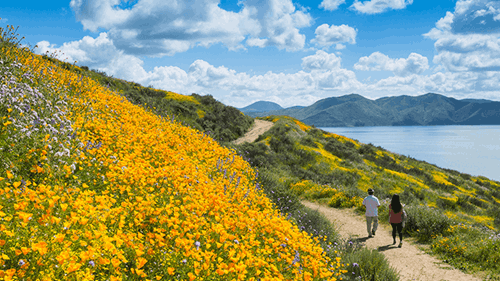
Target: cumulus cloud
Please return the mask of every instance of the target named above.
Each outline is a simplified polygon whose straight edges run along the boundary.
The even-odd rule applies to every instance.
[[[142,67],[143,61],[134,56],[125,54],[123,51],[119,50],[114,46],[112,41],[108,37],[106,33],[102,33],[95,39],[87,35],[82,39],[78,41],[68,42],[59,47],[46,41],[37,42],[38,47],[36,51],[40,54],[48,52],[53,54],[59,50],[64,54],[60,55],[59,59],[71,62],[77,61],[79,65],[86,65],[94,69],[98,69],[112,75],[129,79],[133,78],[140,81],[147,75]]]
[[[309,71],[314,70],[323,70],[340,69],[341,65],[341,58],[336,56],[334,53],[328,54],[326,51],[318,50],[315,55],[313,55],[302,58],[302,68]]]
[[[379,71],[384,70],[391,71],[398,76],[407,76],[413,74],[419,74],[428,69],[429,67],[427,58],[419,54],[415,53],[410,54],[407,59],[402,58],[396,59],[392,59],[385,55],[379,52],[374,52],[369,57],[365,56],[360,58],[358,62],[354,66],[355,69],[360,70],[364,70]]]
[[[357,30],[347,25],[341,24],[343,25],[337,26],[333,25],[329,26],[328,24],[323,24],[318,26],[315,31],[316,37],[310,41],[310,42],[323,47],[329,47],[335,44],[337,45],[337,49],[343,49],[345,46],[340,43],[346,43],[355,44],[356,40]]]
[[[345,3],[345,0],[323,0],[318,7],[330,11],[337,10],[340,5]]]
[[[243,8],[237,13],[218,8],[219,0],[164,1],[160,0],[140,0],[129,3],[128,7],[124,7],[124,0],[71,0],[70,6],[74,12],[77,20],[81,22],[84,28],[94,32],[101,28],[107,30],[109,39],[113,41],[115,46],[128,54],[155,56],[173,55],[187,50],[196,46],[208,47],[214,44],[222,43],[230,50],[246,49],[242,43],[248,36],[247,45],[261,47],[272,46],[289,51],[295,51],[303,48],[305,43],[305,35],[299,33],[299,28],[311,26],[312,18],[304,9],[296,10],[291,0],[270,0],[263,3],[259,0],[249,0],[237,3]]]
[[[433,63],[442,65],[446,69],[453,72],[464,71],[500,71],[500,1],[470,0],[460,0],[456,4],[454,13],[449,12],[436,23],[436,27],[432,29],[423,36],[436,41],[434,45],[438,54],[433,57]]]
[[[413,2],[413,0],[375,0],[360,2],[359,0],[355,0],[355,2],[349,7],[352,9],[357,11],[361,13],[370,14],[376,14],[384,12],[391,9],[395,10],[402,9],[406,8],[407,5],[411,5]]]
[[[201,59],[195,60],[186,71],[176,66],[158,66],[147,72],[143,67],[143,61],[136,57],[125,53],[114,46],[106,33],[101,33],[96,39],[87,36],[80,40],[66,43],[59,47],[46,41],[38,42],[38,54],[60,50],[64,55],[59,57],[69,62],[78,61],[77,65],[85,65],[92,69],[97,69],[115,77],[139,83],[143,85],[172,91],[188,95],[192,93],[205,94],[211,94],[217,99],[227,104],[235,106],[246,106],[251,99],[260,99],[273,100],[284,106],[290,106],[300,104],[308,105],[317,100],[330,96],[329,92],[342,93],[351,93],[361,89],[362,85],[356,78],[355,72],[341,68],[341,58],[333,53],[329,53],[319,50],[313,55],[307,56],[302,59],[302,70],[289,74],[268,72],[262,75],[249,75],[244,72],[238,72],[224,66],[214,66]]]

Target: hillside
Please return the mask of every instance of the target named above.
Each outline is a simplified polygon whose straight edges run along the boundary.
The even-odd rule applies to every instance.
[[[4,280],[188,280],[257,280],[312,280],[335,279],[346,272],[339,252],[327,249],[331,241],[322,231],[314,236],[305,231],[306,226],[286,219],[269,198],[259,184],[255,170],[234,151],[221,145],[205,133],[183,125],[175,117],[156,115],[158,108],[147,109],[131,103],[123,96],[98,82],[80,68],[34,54],[27,48],[21,48],[12,28],[0,31],[0,85],[0,216],[3,220],[0,224],[0,278]],[[170,93],[166,96],[196,104],[195,97]],[[166,97],[160,91],[156,91],[162,100]]]
[[[321,127],[381,126],[411,126],[416,125],[420,126],[433,125],[495,125],[500,124],[500,102],[470,99],[458,100],[440,95],[428,93],[428,94],[414,97],[408,96],[387,97],[371,100],[356,94],[347,95],[339,97],[332,97],[320,100],[308,107],[277,110],[265,112],[252,112],[247,114],[256,117],[261,117],[273,115],[284,115],[296,118],[306,124]]]
[[[136,83],[108,76],[106,73],[95,70],[90,70],[85,66],[80,67],[64,62],[60,61],[53,57],[44,55],[42,58],[76,74],[88,77],[97,82],[102,86],[125,97],[130,102],[134,104],[143,106],[157,115],[167,118],[172,118],[178,121],[182,124],[204,132],[218,141],[226,143],[234,140],[241,136],[250,128],[253,123],[253,118],[245,115],[237,109],[231,106],[227,106],[216,100],[210,95],[201,96],[194,93],[189,96],[183,95],[169,91],[161,90],[150,87],[144,87]]]
[[[265,112],[275,110],[279,110],[284,109],[278,104],[273,102],[263,101],[260,101],[253,103],[250,105],[243,108],[239,108],[240,111],[244,113],[253,112]]]
[[[261,119],[275,122],[274,126],[252,143],[244,143],[239,148],[253,166],[258,167],[264,184],[280,186],[302,198],[319,202],[335,208],[348,208],[355,207],[360,213],[365,212],[361,203],[368,188],[374,188],[379,199],[383,202],[379,216],[381,221],[386,221],[388,217],[388,206],[392,194],[398,193],[405,204],[409,219],[404,230],[405,234],[431,246],[432,252],[456,267],[467,272],[484,271],[491,272],[496,276],[500,276],[500,255],[497,250],[500,246],[500,183],[483,177],[477,177],[451,170],[443,169],[431,164],[384,150],[383,148],[363,143],[309,126],[295,119],[284,116],[269,116]]]
[[[255,277],[302,280],[321,280],[329,277],[347,280],[398,280],[398,276],[379,252],[360,248],[350,241],[342,240],[323,216],[301,205],[299,198],[307,198],[339,208],[354,206],[362,211],[359,204],[367,186],[376,184],[379,198],[399,191],[409,205],[410,219],[407,234],[432,245],[434,253],[440,253],[462,270],[487,270],[498,274],[498,240],[494,231],[498,231],[499,183],[447,170],[311,127],[291,118],[273,116],[265,119],[276,124],[255,142],[235,145],[228,142],[237,138],[232,130],[246,131],[236,122],[226,124],[220,119],[235,117],[249,119],[235,109],[222,105],[211,97],[189,96],[143,87],[60,61],[52,57],[34,55],[27,48],[21,49],[4,34],[0,43],[1,98],[0,107],[0,214],[2,218],[0,238],[0,278],[42,278],[84,280],[98,279],[135,280],[140,278],[197,280],[201,277],[211,280],[250,279]],[[228,137],[215,139],[208,134],[211,129],[219,134],[226,131]],[[387,207],[381,211],[381,216],[387,216]]]

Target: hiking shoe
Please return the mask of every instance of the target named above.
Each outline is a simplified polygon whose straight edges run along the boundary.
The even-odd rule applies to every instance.
[[[368,235],[368,238],[372,238],[373,236],[372,235]]]
[[[372,230],[372,235],[375,236],[375,230]]]
[[[402,247],[403,243],[402,241],[401,241],[398,246],[400,249]]]

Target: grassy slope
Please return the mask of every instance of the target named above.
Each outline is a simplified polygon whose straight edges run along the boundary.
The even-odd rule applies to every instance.
[[[445,169],[367,144],[308,126],[293,118],[282,116],[270,116],[261,119],[273,121],[275,125],[254,143],[241,145],[240,149],[252,164],[272,177],[297,195],[328,204],[333,207],[357,207],[358,211],[363,212],[362,198],[366,196],[366,190],[372,186],[376,191],[376,195],[384,202],[380,215],[382,221],[386,221],[388,216],[387,205],[392,194],[399,193],[409,215],[409,220],[405,229],[406,234],[415,237],[420,241],[431,244],[434,252],[449,260],[454,265],[464,270],[485,270],[498,275],[500,258],[498,252],[500,237],[495,234],[500,229],[500,183],[483,177],[473,177],[467,174]]]
[[[279,213],[256,183],[254,170],[232,150],[218,144],[205,134],[159,116],[156,108],[148,110],[130,103],[124,98],[85,74],[75,66],[69,68],[62,63],[35,55],[8,42],[4,32],[0,41],[1,102],[0,107],[0,231],[0,279],[7,280],[22,278],[52,280],[103,280],[176,279],[193,280],[203,277],[208,280],[250,279],[254,277],[307,280],[317,280],[340,275],[343,271],[338,254],[323,236],[313,238]],[[175,96],[193,103],[192,97]]]

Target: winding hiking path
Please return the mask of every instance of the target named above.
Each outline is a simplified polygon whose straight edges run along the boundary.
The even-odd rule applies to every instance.
[[[469,281],[482,280],[470,275],[466,274],[450,266],[427,254],[408,241],[403,240],[403,247],[398,249],[397,245],[392,245],[392,230],[390,226],[383,225],[379,223],[379,228],[374,238],[367,238],[366,222],[364,218],[356,214],[350,209],[337,209],[307,201],[301,201],[304,205],[312,209],[317,210],[326,216],[334,225],[337,230],[343,237],[347,238],[351,237],[359,241],[368,248],[375,249],[384,254],[387,258],[391,266],[395,268],[399,273],[402,281],[412,280],[425,281],[439,281],[443,280],[456,281]],[[259,136],[271,128],[274,123],[269,121],[255,119],[255,122],[251,129],[242,137],[235,141],[236,144],[255,141]],[[397,240],[399,244],[399,238]]]
[[[250,143],[256,140],[260,135],[264,133],[271,128],[274,123],[270,121],[261,120],[255,119],[253,125],[247,133],[242,137],[234,141],[235,144],[240,144],[244,142],[250,142]]]
[[[332,208],[307,201],[301,201],[304,205],[325,215],[334,225],[337,230],[343,237],[348,238],[350,235],[354,240],[358,240],[368,248],[375,249],[384,254],[388,260],[391,266],[395,268],[399,273],[402,281],[410,280],[431,281],[449,280],[450,281],[464,281],[481,280],[473,276],[466,274],[450,266],[427,254],[408,241],[403,240],[403,247],[398,249],[397,244],[392,246],[392,227],[380,224],[374,238],[367,238],[368,235],[364,218],[356,214],[350,209],[338,209]],[[399,237],[397,237],[397,243],[399,243]]]

